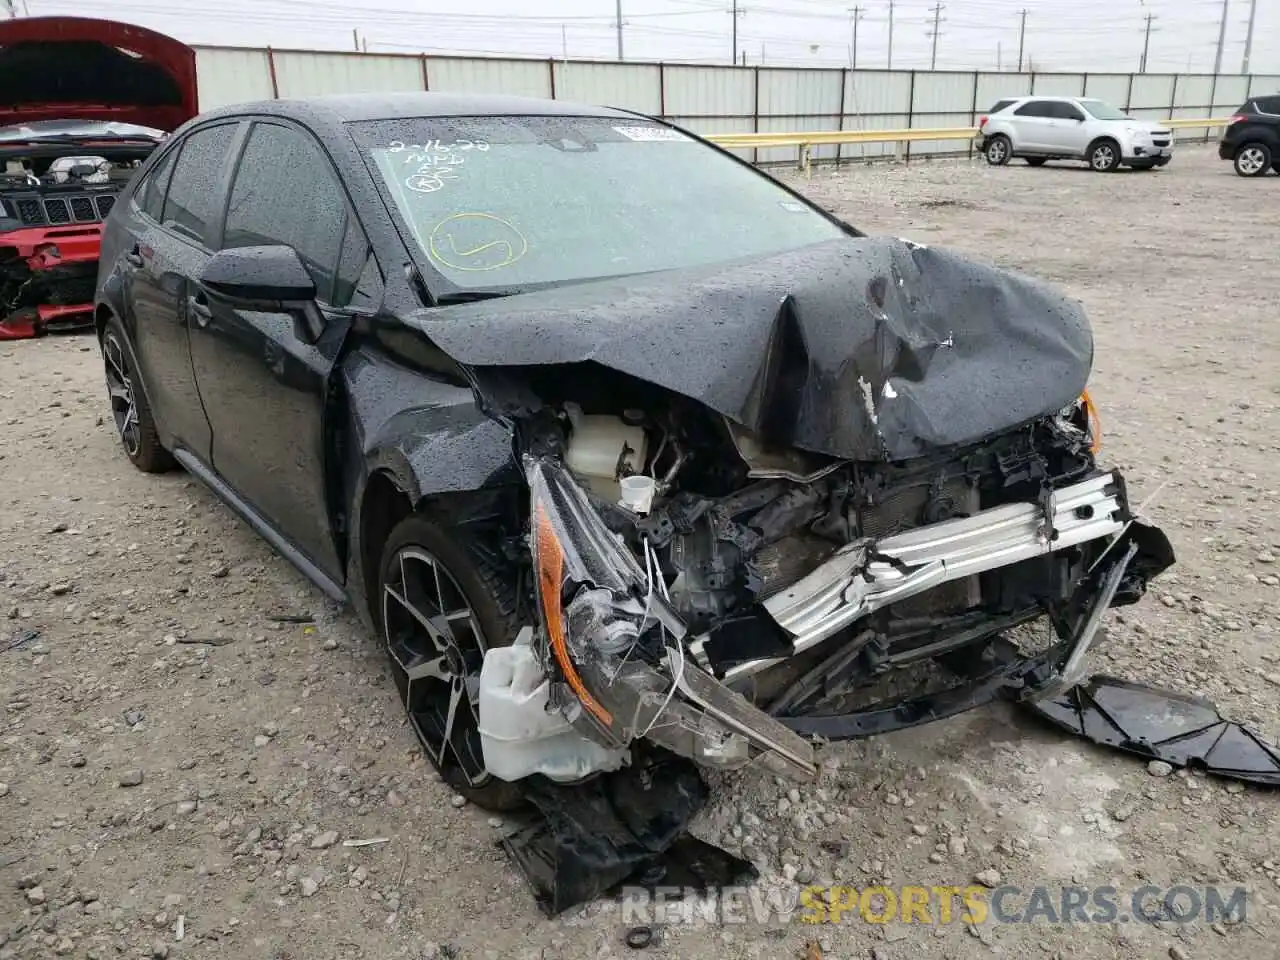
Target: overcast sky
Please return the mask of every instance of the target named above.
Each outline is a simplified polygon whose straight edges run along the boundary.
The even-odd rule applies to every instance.
[[[352,50],[355,30],[369,51],[617,58],[616,0],[429,0],[375,0],[363,7],[334,0],[113,0],[107,5],[60,0],[13,0],[19,12],[110,17],[152,27],[190,43]],[[936,58],[939,69],[1013,69],[1018,57],[1020,10],[1027,9],[1024,59],[1040,70],[1130,71],[1138,69],[1147,15],[1153,15],[1148,71],[1212,71],[1223,0],[951,0],[942,4]],[[888,62],[890,0],[739,0],[737,53],[751,64],[849,66],[852,43],[852,8],[859,7],[857,66],[882,69]],[[728,62],[732,53],[732,0],[622,0],[625,59]],[[933,0],[893,0],[893,67],[928,68],[932,54]],[[1280,74],[1280,0],[1258,0],[1250,72]],[[1251,0],[1229,0],[1223,73],[1241,70]]]

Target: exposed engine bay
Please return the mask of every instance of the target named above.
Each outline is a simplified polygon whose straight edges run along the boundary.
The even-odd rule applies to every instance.
[[[1166,539],[1131,516],[1121,476],[1096,467],[1099,422],[1087,394],[1056,413],[951,452],[899,462],[860,463],[769,445],[741,426],[688,400],[613,376],[593,392],[590,377],[575,380],[577,401],[551,400],[516,426],[531,495],[530,534],[543,634],[487,657],[484,672],[522,673],[526,692],[546,681],[537,700],[542,726],[522,750],[509,734],[513,701],[482,680],[481,733],[490,770],[505,780],[541,773],[563,782],[622,765],[633,742],[646,739],[709,767],[732,768],[756,761],[793,778],[813,775],[812,736],[835,740],[911,725],[981,704],[1012,687],[1043,694],[1074,682],[1105,607],[1138,599],[1148,578],[1173,562]],[[886,700],[865,696],[879,681],[923,664],[945,676],[945,688]],[[1059,638],[1046,652],[1022,651],[1002,636],[1011,628],[1045,618]],[[533,386],[539,397],[556,397],[551,380]]]
[[[118,125],[50,122],[0,130],[0,317],[0,339],[36,335],[53,330],[74,328],[91,322],[102,223],[113,208],[117,195],[161,138],[161,132]],[[120,141],[85,145],[96,136]]]

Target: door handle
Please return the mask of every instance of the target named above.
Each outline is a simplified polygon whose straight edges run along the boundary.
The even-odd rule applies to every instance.
[[[144,261],[141,255],[139,246],[135,245],[131,251],[125,257],[127,263],[131,266],[137,268],[142,268],[144,265]]]
[[[188,306],[191,313],[195,318],[196,324],[203,328],[208,325],[212,318],[212,311],[208,304],[205,300],[203,294],[195,294],[188,297]]]

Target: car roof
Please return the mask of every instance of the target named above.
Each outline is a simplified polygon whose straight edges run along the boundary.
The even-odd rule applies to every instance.
[[[633,119],[637,115],[622,110],[553,99],[494,94],[431,92],[341,94],[241,103],[204,112],[200,119],[223,118],[249,114],[272,115],[336,124],[360,121],[430,117],[439,118],[477,116],[583,116]]]
[[[1019,96],[997,98],[997,101],[1022,102],[1031,100],[1075,103],[1088,102],[1101,102],[1100,98],[1087,96],[1040,95],[1017,95]]]

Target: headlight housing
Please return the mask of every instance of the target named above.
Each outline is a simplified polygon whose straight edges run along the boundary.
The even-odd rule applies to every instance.
[[[734,768],[756,759],[780,773],[811,777],[815,770],[809,745],[687,659],[683,642],[688,628],[666,601],[662,576],[650,552],[643,567],[621,537],[613,533],[562,464],[552,459],[525,457],[525,470],[531,496],[530,536],[538,604],[543,632],[543,668],[553,680],[552,700],[578,732],[607,747],[618,748],[642,737],[705,765]]]

